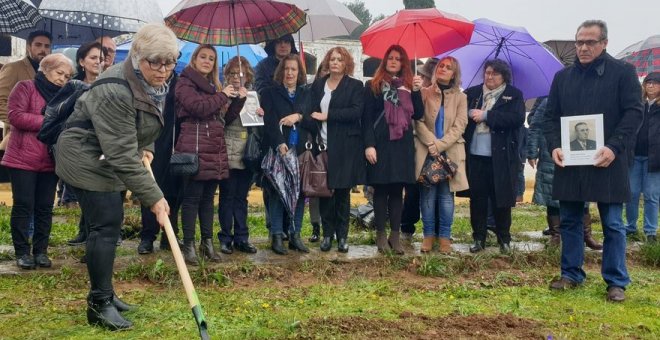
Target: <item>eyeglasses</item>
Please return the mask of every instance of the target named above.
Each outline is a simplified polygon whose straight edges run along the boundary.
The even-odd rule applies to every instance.
[[[579,40],[575,41],[575,46],[579,48],[585,45],[590,48],[596,46],[596,45],[604,40],[600,39],[598,40]]]
[[[116,54],[116,50],[111,48],[105,47],[104,48],[103,46],[102,51],[104,55],[112,54]]]
[[[443,63],[437,65],[438,70],[439,69],[447,69],[448,71],[452,71],[453,69],[451,65],[449,64],[441,64]]]
[[[229,72],[229,77],[236,77],[240,76],[240,73],[238,72]]]
[[[659,86],[660,84],[660,82],[652,81],[648,81],[644,83],[644,86]]]
[[[171,71],[175,68],[176,64],[176,62],[170,62],[164,63],[153,61],[147,59],[146,61],[148,62],[151,69],[151,70],[155,71],[159,71],[160,69],[164,67],[166,71]]]
[[[502,76],[501,73],[488,71],[484,73],[484,78],[488,78],[490,77],[494,78],[500,76]]]

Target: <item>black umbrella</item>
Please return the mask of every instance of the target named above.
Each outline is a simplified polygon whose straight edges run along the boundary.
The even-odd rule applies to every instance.
[[[576,56],[576,49],[574,40],[549,40],[542,43],[551,48],[551,50],[557,57],[562,63],[565,66],[572,64],[575,60]]]
[[[270,148],[261,165],[264,174],[275,190],[282,201],[291,219],[293,218],[300,192],[300,173],[298,159],[295,148],[291,147],[287,153],[283,155],[279,152]]]

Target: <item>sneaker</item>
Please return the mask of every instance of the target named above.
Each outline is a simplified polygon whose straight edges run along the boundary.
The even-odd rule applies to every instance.
[[[564,290],[571,289],[575,288],[579,286],[579,283],[563,277],[561,277],[561,278],[552,282],[551,283],[549,288],[552,290]]]

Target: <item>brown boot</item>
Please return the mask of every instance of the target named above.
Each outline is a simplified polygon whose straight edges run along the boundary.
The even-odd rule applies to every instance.
[[[443,254],[447,254],[451,253],[452,250],[451,245],[451,240],[448,238],[439,238],[439,243],[440,245],[439,252]]]
[[[388,242],[390,247],[391,247],[395,254],[399,255],[403,255],[405,253],[401,243],[400,240],[400,231],[398,230],[392,230],[388,238]]]
[[[556,215],[550,215],[546,217],[548,218],[547,219],[551,237],[548,245],[556,247],[560,246],[561,241],[560,226],[560,217]]]
[[[433,247],[433,245],[435,241],[435,237],[431,236],[429,237],[424,237],[423,240],[420,251],[423,253],[427,253],[431,251]]]
[[[602,244],[600,244],[592,237],[591,228],[591,217],[589,213],[585,213],[583,217],[584,231],[584,241],[587,247],[591,248],[593,250],[602,250],[603,248]]]
[[[377,230],[376,241],[378,252],[383,253],[390,250],[390,247],[388,243],[387,236],[385,230]]]

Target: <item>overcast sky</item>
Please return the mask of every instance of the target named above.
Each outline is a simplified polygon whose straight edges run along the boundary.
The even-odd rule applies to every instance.
[[[660,1],[656,0],[617,1],[609,0],[547,0],[543,1],[535,0],[435,0],[436,7],[444,11],[459,14],[471,20],[483,17],[509,25],[525,27],[537,40],[542,41],[554,39],[573,39],[577,26],[583,21],[589,19],[602,19],[608,23],[609,33],[608,50],[613,56],[629,45],[655,34],[660,34]],[[390,15],[403,8],[403,0],[362,0],[374,16],[381,14]],[[179,1],[177,0],[159,0],[165,16]],[[338,0],[343,3],[350,0]]]

